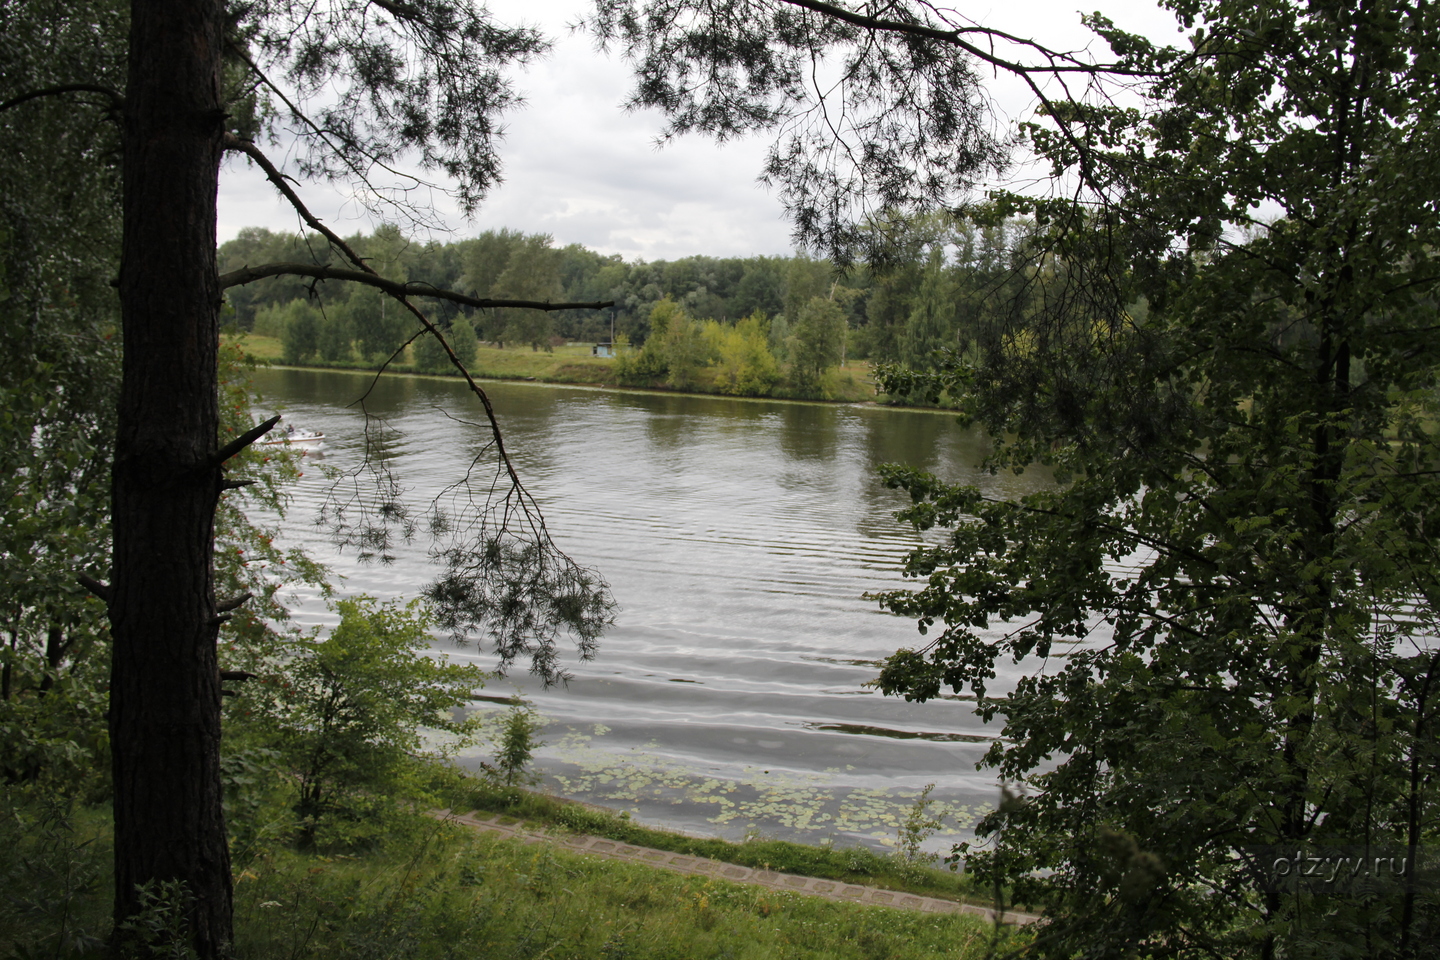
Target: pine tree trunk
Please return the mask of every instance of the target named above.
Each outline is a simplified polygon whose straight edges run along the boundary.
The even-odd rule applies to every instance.
[[[222,472],[210,462],[217,440],[218,285],[215,265],[217,188],[224,124],[220,88],[224,9],[218,0],[133,0],[123,140],[123,257],[120,278],[124,355],[112,492],[114,553],[109,609],[113,639],[110,725],[113,751],[117,925],[138,911],[140,886],[155,881],[181,881],[185,886],[192,941],[201,960],[226,955],[232,935],[232,887],[219,773],[220,701],[212,572],[213,525]],[[128,938],[117,929],[116,953]]]

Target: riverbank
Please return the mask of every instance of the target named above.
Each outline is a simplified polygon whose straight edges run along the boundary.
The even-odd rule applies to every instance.
[[[734,866],[795,875],[989,908],[993,905],[993,890],[978,887],[967,873],[933,867],[936,857],[924,855],[918,847],[927,834],[919,830],[908,853],[900,847],[886,855],[864,846],[817,845],[757,837],[738,842],[647,826],[611,809],[529,790],[497,786],[469,777],[449,795],[455,810],[494,824],[498,828],[545,834],[582,835],[614,841],[618,844],[709,860]],[[1022,905],[1022,911],[1036,909],[1031,905]]]
[[[534,351],[527,347],[500,348],[482,342],[469,369],[477,379],[523,381],[612,388],[621,387],[614,374],[614,359],[593,356],[592,345],[578,343],[555,347],[552,351]],[[829,395],[824,397],[805,396],[789,388],[783,381],[768,395],[768,399],[794,399],[849,403],[874,402],[878,398],[869,362],[851,360],[836,370],[829,384]],[[226,337],[232,341],[239,341],[243,352],[259,360],[279,364],[284,362],[281,341],[276,338],[247,334],[242,337]],[[709,395],[724,395],[715,382],[716,369],[703,367],[697,373],[696,382],[683,391],[662,387],[638,387],[628,385],[623,388]],[[372,371],[377,367],[373,362],[349,359],[331,362],[317,360],[285,365],[305,368]],[[407,355],[388,367],[391,372],[420,374]],[[432,376],[454,376],[425,373]]]

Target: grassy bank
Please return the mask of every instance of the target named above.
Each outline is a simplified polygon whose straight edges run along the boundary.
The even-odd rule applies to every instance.
[[[502,380],[531,380],[539,382],[616,387],[612,360],[593,357],[589,344],[575,344],[557,347],[552,352],[534,351],[527,347],[498,348],[481,343],[470,369],[476,378]],[[836,402],[868,402],[876,399],[869,363],[851,360],[836,372],[829,399]],[[283,362],[281,343],[277,338],[245,335],[242,350],[258,359],[278,363]],[[302,366],[328,369],[375,370],[375,363],[352,359],[332,363],[320,361],[308,362]],[[697,382],[686,393],[717,394],[721,392],[715,385],[715,369],[699,370]],[[408,358],[389,367],[392,372],[416,373]],[[784,400],[788,395],[782,383],[772,395]]]
[[[487,837],[421,816],[401,817],[367,849],[316,853],[276,845],[236,865],[236,955],[248,958],[364,957],[451,958],[655,958],[857,958],[981,958],[989,953],[996,932],[972,916],[929,914],[836,902],[575,854],[549,846]],[[103,808],[60,816],[12,806],[0,827],[0,840],[16,855],[0,874],[0,957],[100,955],[108,930],[108,818]],[[185,957],[175,904],[161,899],[144,918],[157,954]]]
[[[244,920],[237,932],[237,953],[249,957],[293,957],[309,955],[526,958],[884,958],[981,957],[990,941],[990,928],[971,917],[931,915],[838,903],[704,878],[679,876],[635,865],[579,856],[541,844],[463,836],[437,823],[428,837],[418,837],[405,849],[355,860],[327,859],[288,853],[275,855],[240,876],[238,908]]]
[[[530,829],[557,829],[604,837],[631,844],[752,867],[988,905],[993,902],[992,891],[977,887],[967,875],[929,866],[923,862],[856,846],[812,845],[760,838],[738,843],[716,838],[691,836],[647,827],[613,811],[546,795],[469,781],[473,786],[454,794],[456,812],[479,810],[502,814],[502,823],[522,822]]]

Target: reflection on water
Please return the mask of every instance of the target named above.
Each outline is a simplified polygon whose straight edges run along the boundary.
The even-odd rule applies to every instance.
[[[518,689],[549,719],[541,763],[556,789],[685,829],[736,834],[891,836],[905,805],[929,782],[938,784],[933,795],[967,816],[995,799],[994,779],[973,769],[998,731],[985,728],[958,699],[913,704],[880,696],[867,686],[883,656],[919,641],[913,623],[883,614],[861,594],[900,586],[899,565],[916,536],[891,518],[905,498],[879,483],[874,466],[886,461],[916,465],[1004,496],[1020,495],[1045,482],[1039,475],[991,475],[977,468],[989,448],[982,436],[958,428],[950,415],[874,408],[603,391],[529,384],[488,384],[517,466],[563,550],[607,576],[621,609],[594,662],[573,665],[574,679],[566,688],[543,690],[518,674],[491,684],[476,704],[489,711]],[[361,461],[368,414],[384,419],[382,451],[417,511],[464,472],[489,439],[474,403],[455,381],[405,377],[381,380],[359,405],[370,378],[343,372],[272,370],[257,374],[259,392],[295,426],[326,433],[328,465],[352,471]],[[346,577],[341,591],[412,597],[431,575],[423,541],[400,545],[393,565],[363,565],[331,548],[311,525],[328,481],[309,470],[295,493],[288,533]],[[304,597],[296,617],[302,624],[327,622],[329,615],[314,597]]]

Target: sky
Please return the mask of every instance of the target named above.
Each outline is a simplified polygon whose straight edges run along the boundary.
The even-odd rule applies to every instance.
[[[442,193],[434,195],[435,218],[449,230],[405,228],[407,233],[447,241],[501,228],[550,234],[558,247],[576,242],[605,254],[620,254],[628,260],[669,260],[700,254],[721,257],[788,254],[792,251],[791,227],[777,198],[757,181],[769,141],[762,135],[720,146],[697,134],[657,147],[654,142],[663,122],[656,111],[626,112],[622,106],[631,86],[629,67],[618,55],[598,52],[591,38],[570,32],[566,26],[586,10],[586,0],[493,0],[487,5],[501,22],[538,25],[556,41],[550,55],[514,74],[526,105],[507,115],[501,150],[504,180],[469,221]],[[959,8],[973,20],[1068,50],[1088,48],[1101,59],[1109,50],[1080,26],[1077,0],[1015,0],[1011,3]],[[257,170],[235,157],[221,170],[219,236],[222,243],[249,225],[289,232],[298,228],[295,215]],[[308,183],[300,192],[307,205],[327,224],[345,235],[370,231],[378,222],[347,189],[323,183]],[[1111,0],[1104,12],[1119,26],[1168,42],[1179,42],[1172,16],[1146,0]],[[1000,75],[987,85],[1003,124],[1034,112],[1033,98],[1016,80]]]

